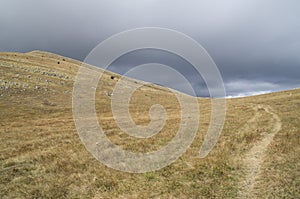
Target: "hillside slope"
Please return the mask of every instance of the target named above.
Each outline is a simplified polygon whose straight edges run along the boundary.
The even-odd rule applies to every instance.
[[[86,150],[77,133],[72,114],[72,92],[74,80],[81,63],[75,60],[46,52],[34,51],[27,53],[0,53],[0,171],[0,198],[60,198],[64,197],[71,198],[197,198],[205,197],[228,198],[274,198],[296,198],[300,196],[300,120],[300,89],[244,98],[227,100],[227,113],[225,126],[217,144],[211,153],[204,159],[199,159],[198,154],[209,124],[210,114],[210,100],[199,98],[200,110],[200,128],[190,148],[176,162],[161,170],[142,174],[131,174],[110,169],[99,162]],[[110,140],[124,149],[139,152],[147,152],[159,149],[174,137],[180,123],[180,106],[174,94],[167,89],[156,85],[143,86],[134,93],[130,102],[130,112],[135,124],[146,125],[151,121],[148,112],[151,105],[159,103],[165,108],[168,115],[165,125],[160,133],[148,139],[139,139],[128,136],[118,128],[112,116],[110,98],[114,86],[120,77],[107,71],[99,82],[96,94],[96,108],[99,122]],[[128,80],[140,84],[137,80]]]

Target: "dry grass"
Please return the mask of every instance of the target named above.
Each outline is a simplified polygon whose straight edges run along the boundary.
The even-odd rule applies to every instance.
[[[32,52],[27,54],[11,53],[0,53],[0,161],[1,165],[0,184],[0,198],[7,198],[149,198],[231,198],[238,197],[240,183],[245,176],[245,169],[243,165],[244,155],[263,138],[264,134],[269,132],[272,127],[272,117],[263,110],[253,110],[253,105],[260,104],[271,107],[281,119],[282,127],[266,150],[266,154],[261,165],[261,170],[254,186],[254,195],[259,198],[274,197],[297,198],[300,194],[300,162],[299,158],[300,150],[300,125],[299,121],[300,95],[299,89],[260,96],[227,100],[227,110],[226,123],[219,141],[209,156],[201,160],[197,156],[209,123],[210,113],[210,99],[199,99],[201,117],[199,130],[195,139],[187,152],[174,163],[159,171],[142,174],[130,174],[113,170],[96,161],[86,150],[76,131],[72,115],[72,89],[74,78],[80,64],[78,61],[43,52]],[[141,125],[149,124],[148,110],[153,103],[160,103],[166,108],[168,115],[168,120],[162,131],[150,139],[144,140],[131,137],[122,132],[118,128],[113,120],[110,108],[110,99],[103,91],[111,91],[117,79],[110,79],[111,75],[119,77],[115,74],[106,73],[100,82],[97,91],[96,110],[102,113],[98,115],[99,121],[110,139],[115,143],[128,150],[144,152],[154,150],[164,145],[175,135],[180,120],[179,105],[174,95],[166,90],[153,85],[149,87],[142,88],[134,93],[130,106],[130,112],[135,122]],[[244,126],[257,113],[260,119],[248,126]]]

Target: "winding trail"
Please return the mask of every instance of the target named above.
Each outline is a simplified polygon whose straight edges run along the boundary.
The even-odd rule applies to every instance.
[[[260,175],[260,169],[262,164],[264,160],[266,150],[267,150],[268,146],[272,141],[275,134],[281,130],[282,123],[279,117],[273,110],[270,106],[261,105],[254,106],[255,113],[254,117],[250,120],[248,122],[243,129],[243,130],[251,128],[257,126],[256,122],[260,119],[262,115],[258,110],[263,110],[271,115],[270,124],[272,127],[270,132],[264,133],[264,137],[260,141],[256,142],[254,146],[245,154],[243,161],[243,165],[246,176],[239,184],[239,189],[238,198],[255,198],[254,192],[254,188],[256,181]]]

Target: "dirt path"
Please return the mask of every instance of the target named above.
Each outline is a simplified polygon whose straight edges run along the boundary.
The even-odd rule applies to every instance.
[[[244,129],[251,127],[252,128],[256,126],[255,121],[258,121],[260,119],[261,115],[258,110],[263,110],[271,115],[270,124],[272,127],[270,132],[265,133],[264,137],[253,146],[248,153],[244,156],[243,165],[246,175],[244,179],[239,186],[240,191],[237,198],[255,198],[254,192],[254,188],[256,181],[259,178],[261,165],[263,163],[266,150],[268,146],[272,141],[274,136],[277,132],[281,130],[281,121],[278,115],[274,112],[270,106],[259,105],[254,107],[254,109],[256,112],[253,118],[249,121]]]

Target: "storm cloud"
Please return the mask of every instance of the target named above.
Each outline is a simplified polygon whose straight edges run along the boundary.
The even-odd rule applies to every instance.
[[[11,51],[26,52],[34,50],[43,50],[59,54],[83,61],[91,50],[101,42],[114,34],[133,28],[148,27],[159,27],[173,29],[181,32],[196,40],[206,49],[217,65],[223,78],[228,96],[242,96],[275,91],[300,87],[300,6],[300,1],[294,0],[281,1],[277,0],[230,0],[226,1],[220,0],[192,0],[182,1],[166,0],[162,1],[154,0],[92,0],[88,1],[66,0],[47,0],[43,1],[33,0],[11,0],[0,2],[0,51]],[[121,57],[113,63],[110,69],[119,73],[124,73],[134,66],[151,62],[156,62],[172,66],[186,76],[196,90],[198,96],[208,96],[207,90],[201,76],[196,74],[190,65],[174,55],[148,50],[150,51],[136,52]],[[174,82],[166,73],[165,77],[171,86],[180,90],[180,82]]]

